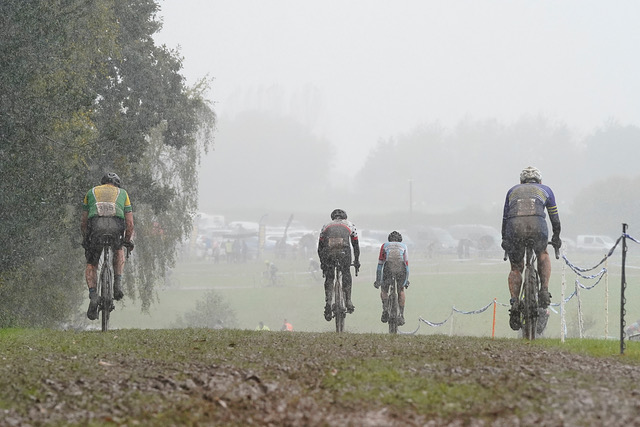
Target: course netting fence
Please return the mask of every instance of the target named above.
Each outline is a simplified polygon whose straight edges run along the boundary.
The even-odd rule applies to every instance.
[[[584,323],[580,290],[592,290],[604,280],[605,286],[605,325],[604,336],[609,337],[608,310],[609,301],[608,266],[608,261],[615,251],[618,245],[622,244],[623,259],[622,266],[621,299],[620,326],[621,353],[624,353],[625,321],[625,305],[626,301],[624,292],[626,287],[625,263],[627,248],[626,243],[627,239],[639,244],[639,240],[626,233],[627,225],[623,223],[623,231],[603,258],[595,265],[587,268],[578,266],[568,259],[564,250],[562,256],[564,263],[562,277],[562,294],[560,302],[550,304],[550,310],[561,315],[561,338],[564,343],[567,329],[565,314],[565,305],[575,298],[577,304],[579,337],[584,338]],[[417,328],[413,331],[399,332],[403,334],[416,334],[423,323],[431,327],[441,327],[453,321],[455,315],[473,315],[483,313],[493,306],[493,314],[492,337],[495,337],[495,323],[497,306],[510,308],[510,304],[503,303],[494,298],[491,302],[480,308],[468,311],[461,310],[453,306],[448,316],[443,321],[431,321],[420,316]],[[576,275],[573,291],[566,297],[566,267],[570,268]],[[584,280],[595,281],[590,285],[583,284]]]

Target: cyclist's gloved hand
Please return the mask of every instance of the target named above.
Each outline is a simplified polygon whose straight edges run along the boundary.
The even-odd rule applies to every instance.
[[[405,284],[404,283],[404,287],[405,289],[409,287],[410,284],[411,283],[407,280]]]
[[[380,287],[380,283],[379,285],[378,281],[374,281],[373,286],[375,287],[373,288],[379,289]]]
[[[134,243],[131,239],[130,241],[126,241],[122,244],[130,251],[128,252],[132,252],[134,249]]]
[[[508,251],[509,245],[507,240],[503,239],[501,245],[502,249],[506,251]]]
[[[354,263],[356,277],[358,275],[358,271],[359,271],[361,265],[359,261],[360,260],[355,260]]]
[[[562,243],[561,239],[560,239],[559,235],[555,234],[552,237],[551,241],[553,246],[558,249],[561,247]]]

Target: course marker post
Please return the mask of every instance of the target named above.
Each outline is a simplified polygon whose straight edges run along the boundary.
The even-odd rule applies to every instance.
[[[492,332],[492,339],[496,338],[495,337],[495,333],[496,315],[496,308],[497,302],[496,298],[494,298],[493,303],[493,313]]]
[[[626,300],[625,298],[626,278],[625,269],[627,246],[626,240],[627,224],[623,222],[622,247],[622,260],[621,283],[621,299],[620,322],[620,355],[624,354],[625,346],[624,340],[625,332],[625,316],[626,312],[625,307]]]

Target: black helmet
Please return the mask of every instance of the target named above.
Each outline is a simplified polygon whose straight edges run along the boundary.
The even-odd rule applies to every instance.
[[[114,185],[118,187],[121,187],[121,180],[117,174],[112,172],[109,172],[104,175],[101,180],[101,184],[103,185],[108,183],[112,183]]]
[[[391,242],[402,242],[402,236],[399,232],[395,231],[393,231],[389,234],[388,238],[388,241]]]
[[[331,215],[331,219],[333,220],[340,219],[345,220],[347,219],[347,215],[345,211],[341,209],[336,209],[332,211]]]

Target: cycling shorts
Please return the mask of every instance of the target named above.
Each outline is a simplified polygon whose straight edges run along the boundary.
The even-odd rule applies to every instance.
[[[514,263],[521,263],[524,259],[526,242],[529,240],[533,241],[533,248],[537,256],[547,249],[548,241],[548,227],[545,218],[538,216],[523,216],[519,217],[514,217],[507,220],[504,239],[507,246],[506,250],[510,260]]]
[[[114,242],[113,249],[117,250],[121,248],[124,240],[125,224],[124,219],[116,217],[94,217],[89,220],[87,234],[83,245],[85,249],[85,256],[87,264],[96,265],[98,264],[102,249],[102,236],[107,235],[112,237]]]
[[[396,292],[402,291],[402,287],[406,279],[406,270],[395,271],[389,266],[385,264],[383,271],[383,282],[381,288],[384,293],[388,293],[390,287],[395,279]]]

